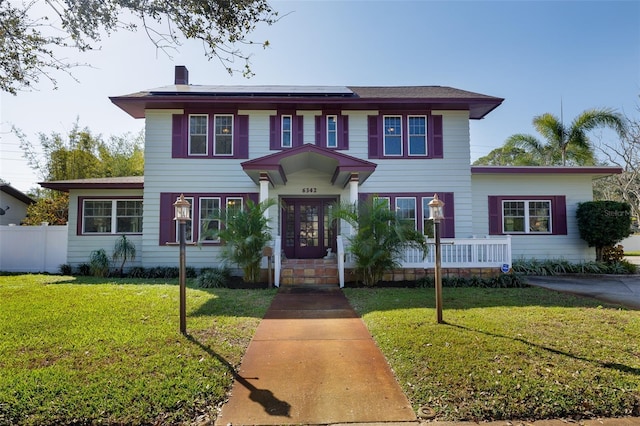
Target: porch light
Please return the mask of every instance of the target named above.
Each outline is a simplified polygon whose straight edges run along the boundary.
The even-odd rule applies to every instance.
[[[183,194],[181,194],[173,205],[175,209],[175,216],[174,220],[176,220],[182,223],[190,220],[190,208],[191,206],[189,202],[185,199]]]
[[[434,194],[433,200],[429,202],[430,215],[429,219],[433,220],[434,226],[435,250],[435,268],[434,272],[435,286],[435,291],[437,319],[437,323],[443,323],[442,312],[442,285],[441,260],[440,222],[444,219],[443,208],[445,203],[438,199],[438,194]]]
[[[439,199],[437,194],[434,194],[433,200],[429,202],[428,207],[429,205],[430,215],[429,219],[434,221],[434,223],[439,223],[444,217],[443,211],[444,203]]]
[[[179,224],[179,242],[180,246],[179,259],[179,279],[180,319],[180,332],[184,335],[186,335],[186,254],[185,245],[186,222],[190,221],[190,203],[185,199],[183,194],[181,194],[173,205],[175,209],[175,216],[174,220],[177,220]]]

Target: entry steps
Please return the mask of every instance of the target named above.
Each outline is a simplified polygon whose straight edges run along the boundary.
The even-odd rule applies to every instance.
[[[287,259],[283,260],[281,268],[281,286],[303,285],[332,286],[339,285],[339,278],[337,261],[334,257],[333,259]]]

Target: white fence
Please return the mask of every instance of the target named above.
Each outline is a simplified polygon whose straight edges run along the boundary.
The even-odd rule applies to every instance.
[[[67,242],[68,226],[0,226],[0,271],[11,272],[41,272],[58,273],[60,264],[65,264],[67,260]]]

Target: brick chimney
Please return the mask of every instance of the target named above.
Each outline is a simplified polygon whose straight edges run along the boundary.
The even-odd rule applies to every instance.
[[[174,84],[179,85],[188,85],[189,83],[188,70],[185,66],[179,65],[175,67],[175,79]]]

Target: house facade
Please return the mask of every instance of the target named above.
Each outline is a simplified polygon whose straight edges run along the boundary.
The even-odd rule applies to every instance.
[[[1,183],[0,186],[0,225],[20,225],[27,215],[27,207],[35,202],[32,198],[8,184]]]
[[[339,251],[341,237],[352,232],[346,224],[332,225],[326,220],[333,202],[357,202],[370,196],[382,199],[427,236],[432,233],[428,204],[436,194],[445,202],[442,238],[452,241],[473,238],[510,240],[510,257],[563,258],[573,261],[593,259],[596,253],[579,238],[574,217],[578,202],[592,200],[592,179],[621,171],[607,167],[573,168],[471,167],[469,121],[483,119],[504,101],[500,98],[447,87],[208,86],[190,84],[186,67],[177,66],[173,85],[112,98],[112,102],[133,118],[145,119],[145,177],[46,182],[42,186],[70,192],[68,263],[75,265],[86,262],[90,251],[97,248],[111,249],[120,234],[127,234],[139,251],[135,263],[144,267],[177,265],[177,232],[173,204],[181,193],[191,203],[192,219],[187,231],[189,265],[197,268],[216,266],[221,242],[207,236],[207,230],[220,224],[207,218],[219,208],[243,206],[247,201],[278,200],[268,213],[278,254],[290,259],[318,259]]]

